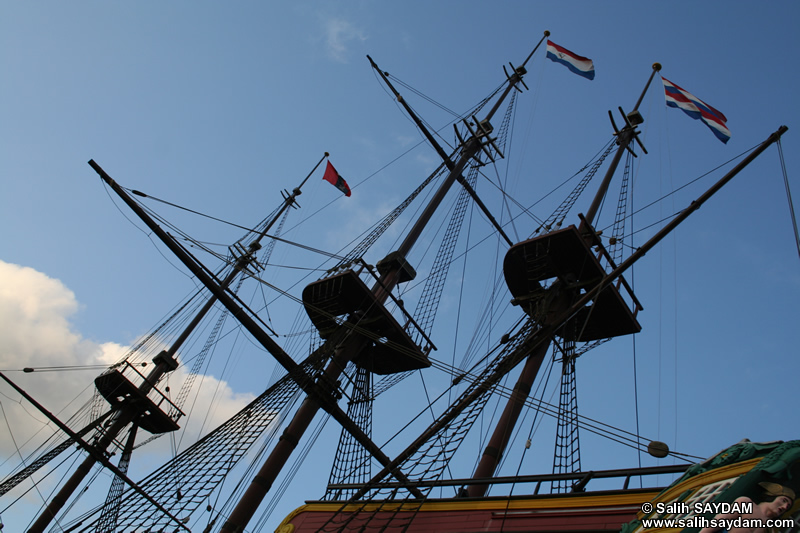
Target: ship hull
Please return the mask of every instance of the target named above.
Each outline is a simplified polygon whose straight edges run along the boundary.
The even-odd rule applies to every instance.
[[[293,533],[327,531],[399,532],[404,531],[447,533],[532,531],[543,532],[577,531],[582,532],[619,531],[623,524],[635,519],[643,504],[658,496],[659,489],[640,490],[612,491],[605,493],[467,499],[430,499],[421,505],[410,502],[393,502],[389,501],[347,505],[337,502],[308,502],[291,513],[276,531],[283,533]]]
[[[745,440],[686,470],[679,478],[666,488],[623,489],[561,494],[474,498],[428,499],[422,503],[410,501],[374,501],[354,503],[334,502],[308,502],[289,515],[277,529],[276,533],[331,532],[436,532],[440,533],[503,532],[603,532],[642,533],[646,530],[676,533],[684,528],[677,526],[679,521],[695,524],[714,518],[714,513],[696,505],[712,502],[732,502],[742,496],[758,498],[760,482],[778,483],[796,492],[798,488],[795,480],[800,472],[800,441],[753,443]],[[654,471],[646,469],[629,471],[625,478],[625,488],[632,479]],[[647,519],[670,520],[673,526],[645,527]],[[800,502],[794,502],[786,515],[796,520],[800,514]],[[607,476],[603,472],[587,473],[586,479]]]

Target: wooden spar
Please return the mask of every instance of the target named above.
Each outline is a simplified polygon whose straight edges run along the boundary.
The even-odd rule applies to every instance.
[[[498,110],[502,102],[515,87],[517,82],[522,82],[522,77],[526,72],[525,67],[532,57],[533,55],[543,42],[550,34],[550,32],[546,30],[541,38],[529,55],[520,66],[515,68],[512,66],[513,73],[509,80],[509,84],[506,88],[501,96],[486,116],[485,120],[489,121]]]
[[[402,257],[407,256],[419,237],[421,233],[453,184],[460,176],[467,164],[482,148],[481,141],[477,136],[473,135],[463,145],[457,162],[449,162],[449,157],[440,146],[437,151],[446,163],[450,172],[433,196],[398,249],[398,254]],[[520,70],[508,78],[508,85],[486,117],[483,122],[490,120],[493,115],[510,92],[522,79],[525,69],[520,66]],[[428,132],[429,140],[433,141],[434,147],[436,147],[435,139]],[[383,283],[394,287],[396,281],[387,282]],[[530,54],[526,62],[531,58]],[[537,47],[541,44],[541,39]]]
[[[449,155],[438,142],[417,115],[413,111],[402,96],[395,88],[388,79],[386,73],[380,69],[371,57],[368,55],[366,56],[374,70],[379,74],[381,78],[394,95],[397,101],[401,104],[428,141],[448,167],[449,170],[452,170],[454,165]]]
[[[371,58],[367,55],[369,61],[374,70],[378,72],[384,82],[409,115],[431,145],[452,173],[456,167],[450,155],[446,152],[426,126],[391,83],[386,75]],[[464,177],[461,171],[454,175],[456,180],[462,185],[501,236],[509,245],[513,243],[474,189]],[[521,67],[516,68],[508,78],[508,85],[483,122],[488,122],[512,89],[516,88],[518,83],[523,83],[522,78],[525,72],[524,66],[549,34],[546,30],[545,34],[525,61]],[[480,126],[476,124],[477,129]]]

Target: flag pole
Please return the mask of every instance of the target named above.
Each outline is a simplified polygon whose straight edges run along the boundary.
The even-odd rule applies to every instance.
[[[642,102],[645,95],[648,90],[651,83],[656,73],[660,71],[662,67],[660,63],[657,62],[652,65],[653,70],[644,89],[637,102],[633,109],[635,112],[639,107]]]
[[[550,36],[550,32],[546,29],[543,34],[543,36],[529,55],[522,64],[521,66],[524,67],[538,49],[544,40],[546,38]]]
[[[329,157],[330,153],[326,151],[323,156],[310,172],[302,182],[295,190],[298,191],[304,186],[307,181],[311,176],[317,169],[325,159]],[[299,191],[297,194],[300,195]]]
[[[644,89],[639,98],[633,110],[626,115],[623,111],[623,116],[625,120],[625,124],[623,128],[617,131],[613,118],[611,119],[617,138],[617,143],[619,147],[616,154],[609,167],[601,185],[580,226],[592,224],[602,202],[606,194],[611,181],[621,160],[621,156],[626,149],[630,150],[629,146],[632,140],[636,139],[641,144],[637,137],[636,127],[643,122],[643,119],[638,111],[638,108],[642,101],[656,73],[661,70],[661,63],[654,63],[652,67],[653,69]],[[609,116],[612,116],[609,110]]]
[[[505,90],[491,109],[487,114],[484,121],[490,121],[512,89],[516,88],[517,82],[522,83],[527,88],[522,80],[522,76],[527,73],[525,66],[542,43],[550,34],[549,30],[545,30],[543,36],[523,63],[518,68],[511,65],[513,72],[510,76],[507,74],[509,83]]]

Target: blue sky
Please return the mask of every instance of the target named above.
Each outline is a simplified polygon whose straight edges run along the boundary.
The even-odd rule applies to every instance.
[[[546,29],[555,43],[595,60],[596,80],[589,82],[546,60],[540,49],[530,64],[508,160],[509,194],[528,207],[581,167],[610,137],[607,110],[634,106],[655,61],[663,63],[662,74],[725,113],[733,138],[724,146],[703,125],[666,106],[657,77],[640,108],[645,118],[642,138],[650,154],[639,158],[634,185],[641,206],[758,144],[783,123],[790,127],[783,143],[790,183],[797,199],[797,74],[791,62],[800,50],[798,3],[498,2],[488,11],[486,2],[299,2],[285,3],[140,2],[4,3],[0,15],[0,259],[3,263],[0,362],[2,369],[106,361],[145,332],[196,286],[183,268],[144,233],[128,211],[109,195],[86,162],[92,158],[123,185],[238,224],[252,225],[277,206],[279,190],[294,188],[326,151],[354,191],[349,200],[313,175],[289,224],[287,237],[334,253],[404,198],[438,162],[435,152],[422,145],[379,175],[373,175],[422,139],[373,74],[365,57],[448,108],[462,113],[502,82],[502,65],[521,63]],[[793,403],[800,269],[777,152],[774,147],[638,265],[632,277],[644,306],[636,348],[641,433],[687,453],[705,457],[743,438],[762,441],[797,438]],[[632,339],[617,339],[578,361],[581,413],[634,431]],[[262,389],[273,363],[244,349],[240,370],[218,377],[229,413]],[[57,404],[92,383],[93,371],[46,378],[15,373],[23,386]],[[583,450],[584,469],[616,468],[637,463],[636,454],[587,435]],[[208,242],[230,243],[241,231],[151,205]],[[641,214],[642,227],[675,212],[712,183],[708,178]],[[268,524],[324,490],[326,474],[318,481],[294,484]],[[437,319],[437,359],[458,361],[465,346],[451,343],[453,322]],[[452,143],[451,115],[417,97],[411,104]],[[274,262],[293,266],[322,264],[321,257],[277,248]],[[529,473],[548,471],[553,437],[544,430],[540,454],[524,467]],[[296,303],[279,299],[269,316],[282,334],[289,328],[281,319],[295,316]],[[303,281],[298,273],[279,269],[266,278],[299,294]],[[460,284],[452,282],[443,301],[444,312],[453,313]],[[324,446],[310,472],[328,470],[332,448]],[[493,242],[476,260],[488,273],[495,265]],[[520,216],[513,238],[526,238],[535,222]],[[1,515],[5,524],[28,523],[15,507]],[[0,386],[4,410],[16,410],[12,394]],[[475,239],[492,233],[475,213]],[[15,453],[9,439],[1,439],[4,458]],[[403,416],[386,407],[379,420]],[[463,318],[459,328],[472,329],[475,319]],[[465,310],[480,308],[479,300],[466,300]],[[484,289],[465,275],[465,287]],[[535,207],[538,217],[549,214],[548,207]],[[25,413],[8,415],[24,425]],[[640,244],[654,229],[636,235]],[[61,382],[64,398],[52,391]],[[484,183],[486,198],[498,203]]]

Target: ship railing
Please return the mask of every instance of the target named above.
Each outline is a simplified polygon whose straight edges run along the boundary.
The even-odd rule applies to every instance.
[[[397,298],[382,282],[380,273],[374,266],[369,264],[361,257],[350,262],[340,264],[333,268],[327,271],[325,276],[319,280],[321,281],[348,271],[352,271],[360,278],[364,278],[372,281],[383,288],[385,293],[391,301],[395,303],[397,309],[402,316],[398,321],[403,329],[407,332],[410,337],[416,339],[421,338],[425,343],[417,342],[422,353],[427,356],[431,350],[438,350],[429,336],[406,309],[402,300]]]
[[[578,215],[582,222],[581,228],[588,232],[595,247],[597,254],[597,259],[601,264],[607,273],[617,269],[616,263],[602,243],[600,236],[596,231],[593,226],[586,221],[583,214]],[[619,276],[614,283],[618,292],[623,295],[622,289],[624,289],[629,301],[629,306],[635,319],[639,311],[643,310],[643,306],[634,293],[633,290],[623,276]]]
[[[147,382],[151,388],[147,395],[155,404],[159,409],[166,401],[166,406],[176,421],[186,414],[178,407],[178,406],[169,399],[170,398],[158,388],[156,383],[150,382],[147,377],[138,370],[134,365],[127,361],[125,361],[127,369],[129,367],[132,372],[136,374],[141,381],[140,383]],[[163,409],[162,410],[167,411],[167,409]]]
[[[515,485],[515,492],[519,495],[530,494],[539,495],[544,483],[560,481],[573,481],[572,492],[585,492],[590,481],[604,479],[622,479],[622,486],[616,490],[629,490],[631,480],[634,478],[684,473],[692,464],[682,464],[628,469],[620,469],[567,473],[513,476],[505,476],[489,478],[469,478],[442,480],[424,480],[412,481],[413,486],[417,488],[454,487],[463,487],[473,485]],[[368,486],[372,489],[400,489],[405,488],[409,485],[398,482],[388,482]],[[365,487],[365,484],[328,484],[328,490],[357,490]],[[525,484],[536,484],[532,492],[519,491],[519,486]],[[645,488],[661,487],[661,485],[653,485]]]
[[[402,315],[404,321],[402,325],[403,329],[407,331],[411,337],[411,330],[412,326],[415,331],[427,343],[421,347],[423,353],[427,356],[431,350],[437,350],[436,346],[420,325],[416,321],[410,313],[406,309],[403,301],[399,299],[389,290],[387,290],[375,268],[364,261],[362,257],[358,261],[362,267],[371,277],[374,281],[382,287],[390,299],[395,303],[396,307]]]
[[[379,374],[393,374],[432,366],[427,354],[436,347],[422,328],[406,310],[403,302],[391,293],[396,284],[413,279],[412,270],[401,258],[396,257],[373,267],[360,258],[308,285],[303,290],[302,299],[306,312],[322,338],[327,340],[344,326],[371,343],[353,360],[359,366]]]
[[[95,384],[98,390],[113,407],[128,402],[134,402],[142,412],[139,418],[140,426],[153,433],[159,433],[178,429],[177,422],[185,413],[174,403],[157,387],[157,383],[152,382],[129,361],[125,361],[112,367],[95,379]],[[143,366],[147,363],[138,363]]]

